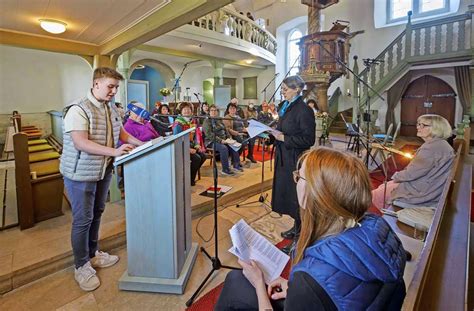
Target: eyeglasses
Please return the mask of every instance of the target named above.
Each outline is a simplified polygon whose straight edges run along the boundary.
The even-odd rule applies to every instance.
[[[421,128],[430,127],[432,126],[430,124],[426,124],[418,122],[417,122],[416,126]]]
[[[299,171],[298,170],[294,170],[296,171],[293,171],[293,178],[295,183],[298,183],[300,179],[305,180],[305,181],[307,180],[303,177],[299,175]]]

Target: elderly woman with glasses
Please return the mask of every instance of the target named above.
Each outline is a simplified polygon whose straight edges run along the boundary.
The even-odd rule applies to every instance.
[[[452,135],[452,129],[448,121],[444,118],[438,115],[432,114],[421,115],[417,120],[417,136],[425,141],[418,150],[409,165],[401,171],[395,173],[385,187],[383,184],[376,189],[372,191],[373,203],[379,209],[384,208],[385,204],[389,204],[394,200],[411,205],[428,206],[435,207],[439,200],[452,165],[455,156],[453,148],[449,145],[446,139]]]
[[[244,271],[233,270],[227,276],[221,293],[214,310],[400,310],[405,296],[404,270],[406,262],[406,254],[400,241],[389,225],[383,218],[366,212],[371,203],[371,185],[367,170],[362,162],[352,155],[332,149],[321,147],[305,153],[299,161],[299,169],[293,173],[297,191],[297,201],[301,209],[302,224],[300,237],[292,259],[292,265],[289,280],[280,277],[265,284],[261,268],[253,261],[239,261]]]
[[[292,173],[296,168],[296,164],[300,155],[314,145],[315,139],[315,121],[314,114],[311,108],[304,102],[301,94],[305,84],[301,77],[296,75],[287,77],[283,81],[281,89],[285,100],[280,104],[279,117],[276,129],[282,133],[275,136],[275,166],[272,193],[272,208],[274,212],[288,215],[294,219],[294,225],[292,229],[282,233],[282,237],[294,240],[282,251],[289,253],[294,246],[299,235],[301,224],[295,184],[292,181]]]

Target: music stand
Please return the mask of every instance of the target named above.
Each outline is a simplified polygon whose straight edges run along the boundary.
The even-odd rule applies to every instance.
[[[187,307],[191,306],[203,287],[204,287],[211,276],[214,272],[222,268],[236,270],[240,270],[242,269],[225,265],[222,265],[219,258],[218,247],[218,214],[217,215],[218,209],[217,201],[218,195],[217,196],[218,177],[215,147],[217,142],[215,132],[215,120],[218,119],[222,120],[227,118],[214,118],[206,116],[204,117],[197,117],[195,118],[210,119],[212,132],[214,133],[213,146],[212,144],[213,170],[213,182],[214,190],[213,195],[214,207],[213,211],[214,219],[214,258],[206,251],[204,247],[200,247],[201,252],[211,261],[212,265],[212,269],[204,279],[188,301],[185,303]]]

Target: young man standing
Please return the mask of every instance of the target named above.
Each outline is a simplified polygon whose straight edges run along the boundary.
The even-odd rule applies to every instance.
[[[123,128],[120,116],[115,106],[110,102],[117,92],[119,83],[124,78],[114,69],[102,67],[94,70],[92,87],[85,97],[75,101],[64,109],[63,151],[60,164],[60,170],[64,178],[65,187],[71,203],[73,216],[71,236],[75,267],[75,278],[81,288],[86,291],[92,291],[101,285],[94,268],[100,268],[112,266],[119,260],[118,256],[110,255],[98,250],[98,239],[101,216],[104,210],[111,179],[113,166],[113,158],[131,151],[134,146],[144,144],[127,133]],[[125,143],[118,148],[119,139]]]

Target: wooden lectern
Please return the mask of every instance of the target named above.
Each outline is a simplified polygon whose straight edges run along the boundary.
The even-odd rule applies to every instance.
[[[138,151],[116,159],[115,165],[124,164],[124,170],[128,267],[119,281],[119,288],[124,290],[182,294],[189,277],[197,255],[197,243],[192,243],[191,236],[191,201],[190,180],[189,133],[191,129],[163,139],[159,138],[146,144],[143,149],[139,147]]]

